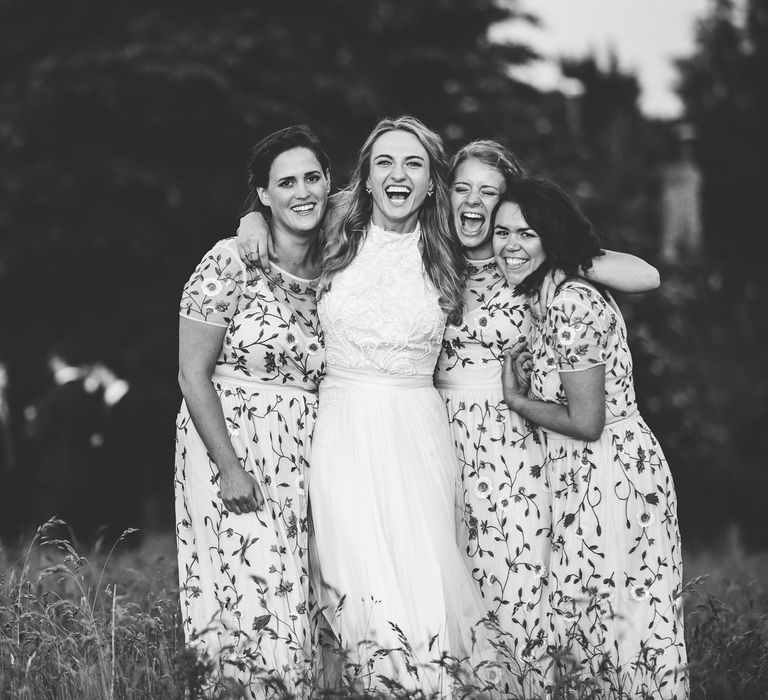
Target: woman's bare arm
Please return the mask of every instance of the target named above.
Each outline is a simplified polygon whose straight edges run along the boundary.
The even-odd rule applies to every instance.
[[[260,212],[252,211],[241,217],[237,233],[239,254],[249,267],[256,266],[269,273],[269,260],[270,254],[274,255],[268,222]],[[327,231],[345,214],[351,194],[348,190],[342,190],[329,197],[327,208],[320,227]]]
[[[588,281],[596,283],[622,293],[639,293],[651,291],[658,288],[660,283],[660,276],[657,269],[639,257],[630,254],[613,251],[605,250],[602,255],[593,259],[591,268],[585,270],[580,269],[578,274]]]
[[[505,357],[502,378],[505,402],[509,408],[523,417],[549,430],[579,439],[591,441],[598,439],[602,432],[605,422],[605,365],[596,365],[588,369],[559,373],[567,398],[566,405],[529,398],[526,394],[515,372],[512,356],[509,352]]]
[[[257,510],[263,506],[263,498],[256,480],[244,470],[232,445],[227,429],[221,404],[211,381],[211,377],[220,352],[226,328],[181,318],[179,333],[179,384],[195,427],[212,459],[219,470],[221,477],[220,485],[222,500],[225,506],[236,514]]]

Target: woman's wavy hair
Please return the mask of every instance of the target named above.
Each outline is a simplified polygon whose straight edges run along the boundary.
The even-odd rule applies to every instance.
[[[572,199],[554,182],[538,178],[526,177],[513,182],[495,207],[493,215],[493,226],[500,206],[505,203],[517,204],[528,226],[535,231],[541,240],[546,257],[545,261],[516,287],[515,293],[530,296],[538,292],[547,273],[554,269],[561,269],[569,278],[577,276],[579,268],[589,269],[594,258],[602,254],[599,238],[590,221]]]
[[[330,161],[319,139],[307,125],[293,125],[271,133],[258,142],[254,147],[247,167],[248,179],[248,191],[243,207],[243,215],[253,211],[258,211],[267,219],[271,219],[271,209],[261,202],[257,189],[268,187],[270,169],[275,159],[284,152],[299,147],[307,148],[315,155],[322,169],[324,175],[330,172]]]
[[[406,131],[416,137],[428,154],[430,173],[434,191],[432,196],[426,198],[419,211],[419,218],[422,234],[422,259],[425,273],[438,292],[440,304],[451,320],[458,320],[461,312],[464,262],[459,242],[452,234],[449,221],[450,205],[448,191],[448,163],[442,139],[419,120],[410,116],[402,116],[395,119],[385,118],[379,122],[363,144],[349,184],[342,196],[349,203],[346,212],[331,226],[323,256],[323,270],[319,286],[319,294],[330,288],[333,276],[348,267],[355,258],[365,237],[373,210],[372,196],[365,190],[370,171],[370,163],[373,147],[378,138],[388,132],[397,130]]]
[[[524,169],[512,152],[494,140],[475,140],[464,146],[452,157],[450,167],[450,182],[454,179],[457,168],[463,163],[469,160],[476,160],[498,171],[503,176],[507,190],[517,180],[524,176]]]

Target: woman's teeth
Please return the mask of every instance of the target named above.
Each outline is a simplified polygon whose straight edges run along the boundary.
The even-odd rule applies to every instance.
[[[297,205],[291,208],[294,212],[298,214],[302,214],[307,213],[313,210],[316,205],[312,203],[307,204]]]
[[[410,195],[411,191],[408,187],[402,186],[390,186],[385,189],[385,192],[389,199],[398,203],[405,201]]]
[[[527,262],[527,258],[511,257],[504,257],[505,264],[509,267],[518,267],[523,265]]]
[[[485,218],[482,214],[471,212],[463,212],[460,217],[461,221],[462,229],[468,233],[478,233],[482,228],[485,222]]]

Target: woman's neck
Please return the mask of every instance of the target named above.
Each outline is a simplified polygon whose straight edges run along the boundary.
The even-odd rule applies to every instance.
[[[313,279],[320,274],[320,260],[318,240],[318,231],[296,233],[283,230],[274,227],[271,232],[273,254],[269,257],[275,264],[294,276],[306,279]]]
[[[463,247],[464,255],[468,260],[479,261],[485,261],[494,257],[492,244],[490,243],[483,244],[479,246],[470,248],[466,247]]]
[[[372,214],[372,220],[373,224],[390,232],[406,234],[415,231],[418,224],[419,218],[418,211],[402,221],[393,221],[389,219],[374,207]]]

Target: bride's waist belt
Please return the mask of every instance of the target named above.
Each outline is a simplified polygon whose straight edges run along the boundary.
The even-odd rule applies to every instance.
[[[326,370],[325,378],[321,384],[321,392],[323,388],[341,387],[367,389],[392,390],[424,388],[433,386],[432,374],[403,374],[375,373],[368,370],[358,370],[328,366]]]

